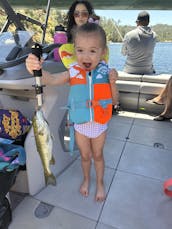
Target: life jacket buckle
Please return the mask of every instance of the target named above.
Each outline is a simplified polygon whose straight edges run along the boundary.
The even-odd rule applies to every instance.
[[[96,106],[100,105],[99,101],[95,100],[87,100],[86,103],[86,107],[88,108],[92,108]]]

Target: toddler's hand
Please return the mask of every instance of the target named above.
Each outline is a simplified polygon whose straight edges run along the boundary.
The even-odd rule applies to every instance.
[[[29,54],[25,62],[26,63],[26,67],[29,72],[29,73],[33,75],[33,70],[40,70],[42,67],[43,60],[42,58],[40,62],[39,60],[35,55],[31,54]]]
[[[118,72],[114,69],[110,69],[109,74],[109,78],[110,84],[112,84],[116,82],[117,79],[118,81]]]

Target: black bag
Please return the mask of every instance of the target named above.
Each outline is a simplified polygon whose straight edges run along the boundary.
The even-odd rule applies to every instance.
[[[0,188],[0,204],[3,201],[6,195],[9,191],[12,186],[15,182],[16,176],[17,176],[18,168],[17,168],[12,171],[7,172],[5,171],[1,171],[0,174],[0,185],[1,183]]]
[[[9,201],[8,200],[6,197],[6,195],[9,191],[9,190],[14,183],[15,181],[18,170],[18,168],[17,168],[12,171],[7,172],[5,171],[1,171],[0,174],[0,209],[0,229],[8,229],[8,227],[12,220],[12,213]]]
[[[12,220],[12,213],[10,205],[8,199],[5,197],[0,203],[0,229],[8,229],[8,227]]]

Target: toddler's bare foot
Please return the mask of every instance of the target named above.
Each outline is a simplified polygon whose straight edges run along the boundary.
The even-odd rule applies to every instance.
[[[97,189],[95,199],[96,201],[100,202],[104,201],[106,196],[104,187],[103,183],[98,185],[97,184]]]
[[[85,180],[84,180],[80,187],[80,193],[85,197],[87,197],[89,194],[89,181]]]

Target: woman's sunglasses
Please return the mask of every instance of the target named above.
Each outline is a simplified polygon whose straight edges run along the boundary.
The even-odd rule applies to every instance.
[[[76,18],[81,16],[81,17],[85,18],[89,16],[89,15],[88,11],[75,11],[74,13],[74,17],[76,17]]]

